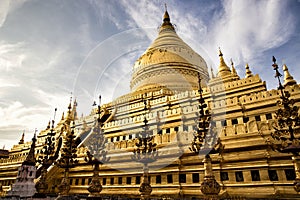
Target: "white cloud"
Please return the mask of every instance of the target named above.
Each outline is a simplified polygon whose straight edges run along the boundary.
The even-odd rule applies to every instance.
[[[236,65],[242,64],[243,65],[247,62],[251,62],[255,63],[262,55],[265,51],[279,46],[287,42],[290,38],[295,28],[295,24],[294,19],[291,13],[287,12],[288,2],[277,0],[260,1],[254,0],[229,0],[227,1],[221,1],[221,6],[218,7],[205,5],[208,9],[208,13],[203,12],[201,17],[196,9],[191,10],[188,13],[173,2],[168,3],[168,9],[172,23],[176,24],[178,28],[177,31],[179,36],[204,58],[207,62],[208,66],[218,67],[218,48],[220,46],[228,63],[231,57]],[[164,11],[163,2],[157,1],[145,1],[131,2],[124,0],[122,2],[124,8],[137,27],[154,26],[159,26],[162,22],[162,16]],[[152,40],[156,37],[157,32],[144,33]],[[210,15],[209,20],[204,21],[204,17],[203,13]],[[203,5],[199,1],[198,6]],[[218,12],[212,11],[214,8]],[[132,20],[130,26],[133,26]]]
[[[16,139],[19,139],[23,130],[26,132],[25,137],[26,141],[30,141],[36,128],[39,131],[45,129],[49,120],[53,119],[54,109],[57,108],[56,123],[61,119],[62,112],[66,111],[69,103],[69,98],[68,100],[67,95],[63,95],[59,93],[50,94],[45,92],[41,90],[38,90],[34,93],[30,94],[32,97],[32,99],[37,99],[45,103],[43,104],[32,105],[26,106],[20,101],[12,101],[8,104],[4,105],[0,103],[0,118],[2,119],[0,122],[0,136],[1,138],[0,143],[0,147],[4,145],[8,148],[12,147],[13,144],[16,144]],[[3,139],[12,140],[9,142],[5,141],[5,144]]]
[[[23,62],[26,57],[26,55],[22,52],[21,48],[25,47],[23,43],[18,43],[12,44],[2,41],[0,43],[0,70],[4,70],[9,71],[16,69],[14,68],[19,68],[21,67]]]
[[[37,106],[33,107],[26,107],[20,102],[16,101],[11,103],[8,107],[0,107],[0,118],[2,119],[0,122],[0,132],[1,138],[11,139],[16,139],[20,137],[20,133],[24,130],[27,132],[32,132],[36,128],[40,128],[43,124],[45,129],[47,120],[45,116],[46,111],[45,108]],[[5,142],[1,139],[0,146],[6,145],[6,147],[11,147],[16,141],[8,143],[2,143]],[[32,137],[32,133],[31,136],[29,134],[27,139],[31,139],[29,138]]]
[[[156,1],[129,1],[123,0],[122,2],[121,0],[124,9],[131,19],[135,22],[135,27],[132,23],[128,23],[129,27],[148,28],[153,28],[151,29],[153,30],[149,29],[144,33],[149,37],[147,38],[153,39],[155,38],[157,34],[156,29],[162,22],[162,18],[164,10],[163,10],[162,6],[163,4]]]
[[[290,13],[286,11],[287,1],[272,0],[264,1],[253,1],[245,0],[243,1],[235,0],[223,1],[224,11],[221,15],[212,22],[214,25],[209,36],[208,42],[204,45],[209,49],[210,53],[216,52],[217,47],[220,46],[224,54],[227,59],[233,58],[237,64],[252,61],[261,56],[264,51],[281,45],[288,41],[294,29],[293,19]]]

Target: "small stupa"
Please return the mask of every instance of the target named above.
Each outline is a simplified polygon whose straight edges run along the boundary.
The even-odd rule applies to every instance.
[[[11,190],[7,192],[7,197],[12,197],[29,198],[33,196],[36,192],[34,180],[36,176],[36,168],[35,163],[36,165],[35,158],[35,153],[34,155],[35,149],[36,136],[35,133],[32,142],[31,147],[27,156],[25,160],[22,164],[18,169],[18,173],[16,181],[12,186]]]

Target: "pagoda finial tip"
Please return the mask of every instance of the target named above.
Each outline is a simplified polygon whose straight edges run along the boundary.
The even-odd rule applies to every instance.
[[[252,71],[251,71],[248,63],[247,62],[245,66],[246,72],[246,78],[252,77],[253,76]]]
[[[273,55],[272,58],[273,63],[276,63],[276,59]]]
[[[223,56],[220,46],[219,48],[219,55],[220,57]]]

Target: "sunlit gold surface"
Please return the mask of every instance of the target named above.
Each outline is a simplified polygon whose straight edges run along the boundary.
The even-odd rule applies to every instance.
[[[267,90],[265,82],[257,75],[241,77],[231,71],[225,62],[223,56],[220,56],[220,65],[217,77],[209,79],[205,61],[178,37],[168,20],[161,28],[158,37],[140,58],[134,63],[131,85],[132,92],[116,99],[112,102],[104,105],[106,111],[101,117],[105,122],[103,128],[105,135],[108,139],[107,150],[110,157],[110,161],[102,165],[99,174],[102,186],[101,195],[106,196],[138,198],[140,183],[136,183],[136,179],[143,174],[142,165],[130,160],[137,141],[135,135],[142,130],[144,98],[148,100],[151,108],[147,117],[150,129],[153,133],[159,154],[157,161],[149,166],[149,174],[153,197],[162,198],[172,197],[180,199],[203,198],[200,186],[204,179],[204,166],[202,162],[204,155],[199,156],[192,154],[188,148],[193,138],[196,114],[198,110],[197,71],[201,74],[204,81],[208,81],[207,85],[203,85],[203,97],[211,110],[218,134],[225,148],[221,155],[211,154],[212,161],[211,165],[216,181],[221,185],[220,198],[237,199],[257,198],[278,199],[288,198],[293,199],[299,199],[299,195],[295,191],[293,187],[293,180],[287,180],[285,170],[294,168],[291,156],[271,151],[258,133],[262,132],[268,135],[273,131],[274,113],[277,109],[276,103],[279,99],[279,94],[277,90]],[[9,157],[0,159],[0,182],[3,186],[3,190],[7,191],[17,175],[17,168],[23,162],[31,144],[27,143],[16,145],[10,150]],[[85,162],[86,150],[84,141],[79,145],[78,152],[79,165],[69,171],[69,176],[72,181],[70,194],[88,194],[89,180],[93,174],[93,167]],[[76,133],[78,137],[88,135],[92,130],[96,115],[93,111],[92,114],[76,119]],[[61,169],[54,166],[48,169],[49,193],[56,193],[63,174]],[[299,85],[295,83],[285,86],[299,106],[300,92]],[[42,147],[49,128],[40,132],[37,139],[36,148],[37,153]],[[278,181],[270,180],[269,170],[276,170]],[[251,171],[258,170],[260,176],[259,180],[252,180]],[[55,128],[58,134],[66,119],[62,119]],[[237,181],[236,172],[243,172],[243,181]],[[197,172],[200,176],[199,182],[193,182],[193,176]],[[229,180],[221,180],[221,173],[227,173]],[[179,181],[180,174],[185,174],[186,178],[185,183]],[[156,178],[161,175],[161,183],[156,183]],[[171,174],[173,179],[171,184],[167,179]],[[131,182],[127,183],[127,177],[131,177]],[[120,177],[123,184],[117,184]]]

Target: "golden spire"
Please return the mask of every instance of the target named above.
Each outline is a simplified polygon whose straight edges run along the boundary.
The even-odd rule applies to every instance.
[[[235,70],[234,64],[231,58],[230,62],[231,60],[231,71],[233,75],[237,75],[236,68]]]
[[[72,121],[74,119],[72,113],[72,92],[71,94],[70,101],[68,107],[67,115],[67,119],[68,121]]]
[[[248,63],[247,62],[245,67],[246,69],[246,78],[252,77],[253,75],[249,67]]]
[[[24,141],[25,131],[23,131],[22,136],[19,142],[19,144],[24,144]]]
[[[220,48],[219,49],[220,64],[219,66],[217,76],[220,77],[227,76],[225,75],[230,75],[231,73],[230,69],[226,64],[223,58],[223,55]]]
[[[35,166],[36,162],[35,157],[35,152],[34,154],[35,150],[36,134],[37,129],[36,131],[35,129],[34,137],[32,138],[32,142],[31,147],[27,156],[25,160],[22,164],[22,165],[26,165]]]
[[[297,83],[294,79],[292,75],[289,73],[288,68],[286,65],[286,64],[283,65],[284,77],[284,84],[282,85],[286,86],[289,85],[293,85]]]
[[[61,120],[64,120],[64,111],[62,114]]]
[[[169,21],[170,23],[170,18],[168,13],[167,10],[167,5],[165,2],[165,11],[163,21],[166,22],[164,21]]]
[[[173,24],[170,22],[170,17],[167,10],[167,6],[165,3],[165,12],[163,18],[163,23],[160,28],[160,32],[161,31],[165,29],[170,29],[174,31],[175,31]]]
[[[77,105],[77,101],[75,97],[73,104],[72,113],[73,117],[75,120],[78,119],[77,112],[76,108],[78,104]]]

